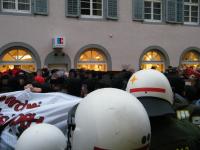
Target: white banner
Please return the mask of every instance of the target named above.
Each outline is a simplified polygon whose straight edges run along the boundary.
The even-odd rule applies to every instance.
[[[48,123],[56,126],[61,129],[65,134],[66,132],[68,114],[69,110],[75,105],[80,102],[81,98],[61,93],[56,92],[52,93],[33,93],[27,90],[23,90],[25,91],[20,91],[0,94],[0,129],[1,133],[0,146],[0,150],[13,150],[15,146],[18,136],[28,127],[33,124],[44,123]]]

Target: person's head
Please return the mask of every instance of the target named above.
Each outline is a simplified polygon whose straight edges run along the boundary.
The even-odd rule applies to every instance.
[[[142,103],[146,109],[148,114],[150,117],[159,116],[170,114],[174,114],[174,109],[173,111],[172,105],[174,100],[173,97],[173,93],[169,82],[165,75],[160,72],[156,70],[150,69],[146,69],[148,70],[142,70],[138,71],[132,75],[128,82],[126,89],[126,91],[137,97]]]
[[[157,67],[156,66],[152,66],[151,69],[155,69],[155,71]]]
[[[66,142],[67,140],[62,131],[55,126],[48,124],[44,123],[42,124],[38,124],[31,126],[24,131],[19,138],[16,145],[15,150],[65,150],[67,144]]]
[[[49,70],[47,66],[44,66],[42,69],[42,76],[46,78],[49,77]]]
[[[177,67],[175,67],[169,66],[166,71],[167,71],[168,74],[173,75],[178,75],[178,71]]]
[[[25,73],[21,72],[17,75],[17,77],[19,86],[24,86],[26,83],[26,77]]]
[[[52,80],[50,80],[52,90],[56,92],[58,92],[62,91],[64,87],[65,79],[62,77],[60,77],[60,78]]]
[[[133,96],[127,92],[122,90],[111,88],[106,88],[102,89],[96,90],[90,93],[82,100],[78,106],[74,116],[75,118],[68,120],[75,120],[74,125],[75,128],[72,134],[72,141],[71,139],[72,150],[131,150],[135,149],[140,150],[147,150],[149,146],[151,136],[151,132],[149,120],[148,116],[144,108],[140,102]]]
[[[70,69],[69,74],[69,78],[76,78],[77,74],[75,69]]]

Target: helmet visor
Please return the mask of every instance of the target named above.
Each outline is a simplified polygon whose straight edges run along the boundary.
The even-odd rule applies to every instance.
[[[167,101],[159,98],[153,97],[138,97],[138,98],[145,108],[149,116],[150,117],[161,116],[169,114],[175,114],[175,111],[173,109],[171,104]]]

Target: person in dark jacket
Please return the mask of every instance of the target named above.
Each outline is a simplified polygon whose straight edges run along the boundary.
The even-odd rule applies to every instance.
[[[173,67],[169,67],[166,74],[165,74],[168,79],[174,93],[176,93],[182,96],[183,96],[184,89],[185,85],[185,83],[184,79],[179,76],[179,72],[178,72],[177,68]]]
[[[144,106],[149,116],[152,131],[151,144],[150,150],[199,150],[200,140],[200,130],[194,125],[187,120],[178,120],[176,117],[175,112],[173,108],[173,104],[174,100],[172,89],[169,82],[166,77],[162,73],[155,70],[150,69],[148,70],[143,70],[139,71],[132,75],[128,82],[126,90],[136,96]]]

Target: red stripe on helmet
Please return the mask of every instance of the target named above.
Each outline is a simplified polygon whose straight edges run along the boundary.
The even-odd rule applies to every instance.
[[[155,92],[164,93],[167,91],[165,89],[161,88],[133,88],[135,89],[130,89],[130,93],[141,92]]]

